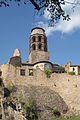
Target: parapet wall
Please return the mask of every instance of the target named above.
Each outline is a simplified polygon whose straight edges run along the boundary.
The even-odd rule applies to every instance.
[[[57,74],[55,73],[52,74],[51,78],[47,78],[46,74],[42,71],[39,69],[35,70],[34,68],[33,72],[33,76],[29,76],[29,69],[33,69],[31,68],[33,67],[29,66],[15,67],[9,64],[6,64],[1,66],[2,74],[3,81],[5,85],[11,83],[13,83],[15,85],[21,85],[26,86],[30,85],[37,86],[45,86],[52,90],[53,90],[59,94],[64,100],[65,102],[71,110],[75,111],[76,114],[80,114],[80,76],[72,75],[70,75],[66,73]],[[25,76],[21,76],[20,73],[20,69],[25,69],[26,73]]]

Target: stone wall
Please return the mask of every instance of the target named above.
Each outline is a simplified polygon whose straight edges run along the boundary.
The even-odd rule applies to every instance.
[[[47,78],[46,74],[42,71],[39,69],[34,69],[30,66],[15,67],[9,64],[6,64],[1,66],[2,74],[3,81],[5,85],[9,84],[10,83],[17,85],[21,85],[26,86],[31,85],[36,86],[40,86],[45,87],[45,86],[52,90],[53,90],[59,94],[63,99],[68,106],[71,110],[75,111],[76,114],[80,114],[80,103],[79,105],[80,101],[80,76],[72,75],[70,75],[66,73],[57,74],[55,73],[52,74],[51,78]],[[22,76],[20,75],[20,71],[21,69],[25,69],[25,76]],[[29,69],[33,69],[33,76],[29,76]]]
[[[47,52],[41,51],[43,52],[39,51],[32,51],[29,56],[29,63],[35,63],[41,61],[49,61],[49,52]]]
[[[52,70],[52,65],[49,63],[42,62],[44,63],[39,63],[35,64],[33,68],[36,69],[36,68],[40,68],[42,71],[47,70]]]

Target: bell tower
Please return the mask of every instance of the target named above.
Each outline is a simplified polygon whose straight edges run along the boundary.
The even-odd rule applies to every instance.
[[[47,51],[47,38],[45,34],[45,30],[43,28],[35,27],[37,28],[33,28],[31,31],[30,39],[29,44],[29,63],[35,63],[41,61],[49,61],[49,53]]]

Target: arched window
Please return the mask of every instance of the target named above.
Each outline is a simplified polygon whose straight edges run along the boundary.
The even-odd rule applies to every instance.
[[[32,45],[32,50],[35,50],[36,48],[35,44]]]
[[[44,43],[46,43],[46,39],[44,39]]]
[[[41,36],[38,36],[38,41],[41,42]]]
[[[44,51],[47,51],[47,46],[45,44],[44,49]]]
[[[35,36],[32,37],[32,42],[35,42]]]
[[[40,50],[41,50],[42,45],[40,43],[38,46],[39,51]]]
[[[73,71],[75,71],[75,68],[73,68]]]

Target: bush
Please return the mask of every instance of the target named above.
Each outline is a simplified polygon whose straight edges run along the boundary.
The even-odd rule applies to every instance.
[[[19,98],[19,102],[21,105],[21,106],[24,110],[26,114],[26,118],[29,120],[37,120],[38,118],[36,105],[31,96],[29,99],[28,104],[28,105],[23,102],[23,99],[21,95]]]
[[[75,75],[75,72],[67,72],[71,75]]]
[[[61,115],[61,114],[58,109],[55,109],[51,107],[47,106],[46,105],[47,110],[53,111],[51,112],[53,113],[55,117],[60,117]]]
[[[80,75],[80,72],[78,72],[78,75]]]
[[[54,115],[59,117],[60,115],[61,117],[60,111],[59,113],[58,109],[54,109],[53,112]]]
[[[44,71],[46,74],[48,79],[49,77],[50,79],[52,72],[51,70],[50,70],[46,70]]]
[[[30,71],[29,76],[33,76],[33,72],[31,72]]]

